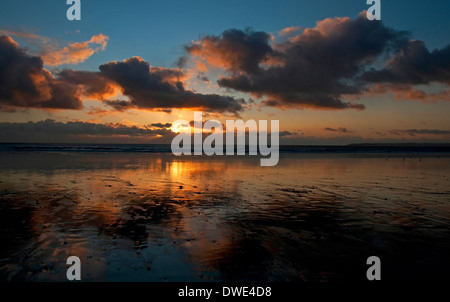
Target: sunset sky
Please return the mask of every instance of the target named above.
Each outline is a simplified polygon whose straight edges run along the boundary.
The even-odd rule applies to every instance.
[[[0,4],[0,142],[94,142],[117,143],[167,143],[171,141],[170,123],[178,119],[193,120],[193,110],[205,112],[205,119],[280,120],[281,144],[338,144],[380,142],[450,142],[450,4],[449,0],[419,1],[382,1],[381,21],[368,21],[364,11],[369,8],[365,0],[219,1],[81,1],[81,21],[68,21],[66,0],[2,0]]]

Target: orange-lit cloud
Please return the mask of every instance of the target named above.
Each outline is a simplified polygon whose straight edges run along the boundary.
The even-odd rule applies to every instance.
[[[305,42],[316,39],[323,39],[330,38],[337,34],[344,33],[349,29],[345,27],[348,27],[353,21],[348,17],[337,17],[335,18],[328,18],[321,20],[316,23],[316,27],[312,28],[307,28],[299,35],[291,39],[292,42],[298,42],[305,41]],[[358,19],[365,18],[365,14],[360,14]]]
[[[380,94],[392,94],[395,100],[413,100],[422,102],[427,103],[434,103],[438,101],[450,101],[450,90],[443,90],[438,92],[432,93],[427,93],[419,89],[415,89],[413,85],[401,84],[376,84],[368,88],[366,92],[361,95],[365,96],[374,97]]]
[[[109,37],[102,34],[92,36],[90,40],[82,42],[76,42],[62,48],[50,38],[32,33],[20,31],[1,30],[0,33],[4,35],[17,37],[25,39],[30,43],[38,48],[39,55],[44,60],[44,64],[51,66],[55,66],[65,64],[76,64],[84,62],[96,52],[105,50],[106,48]]]
[[[45,68],[42,57],[29,55],[9,36],[0,36],[0,104],[0,110],[10,110],[15,107],[53,109],[83,109],[83,100],[98,100],[118,111],[124,111],[130,108],[169,112],[174,108],[181,108],[195,110],[236,113],[244,109],[245,101],[228,96],[223,96],[216,94],[203,94],[186,89],[184,81],[189,77],[189,73],[184,72],[181,68],[166,68],[153,66],[139,57],[134,57],[120,61],[110,62],[100,66],[98,72],[65,69],[61,71],[56,71],[55,76]],[[59,64],[68,60],[78,61],[84,54],[91,43],[98,44],[100,50],[106,46],[107,36],[99,35],[84,43],[73,44],[59,52],[54,51],[51,64]],[[91,115],[105,115],[106,111],[90,110]],[[126,97],[126,100],[119,100],[119,96]]]
[[[289,36],[294,34],[301,30],[301,27],[299,26],[293,26],[289,27],[283,29],[278,33],[282,36]]]
[[[73,43],[61,49],[55,49],[54,46],[47,46],[44,52],[41,56],[45,64],[49,66],[55,66],[65,64],[78,64],[83,62],[93,55],[94,53],[105,49],[107,45],[108,40],[108,36],[101,34],[92,36],[90,40],[83,42],[79,42]]]

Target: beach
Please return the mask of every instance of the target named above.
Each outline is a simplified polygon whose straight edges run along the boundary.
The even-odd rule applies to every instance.
[[[383,281],[415,281],[448,280],[450,241],[450,156],[398,154],[394,156],[382,154],[327,153],[313,154],[281,153],[278,166],[261,168],[258,156],[175,156],[170,153],[102,152],[23,152],[3,151],[0,157],[0,241],[0,281],[66,281],[67,257],[76,256],[81,259],[82,281],[366,281],[367,257],[375,255],[381,259]]]

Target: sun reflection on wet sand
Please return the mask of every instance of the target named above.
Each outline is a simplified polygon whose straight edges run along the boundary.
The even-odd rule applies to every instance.
[[[4,153],[0,159],[0,203],[2,246],[0,253],[0,278],[4,280],[65,280],[67,256],[79,256],[82,263],[82,281],[180,281],[213,280],[297,281],[356,280],[365,278],[365,258],[373,254],[382,256],[386,279],[444,277],[449,267],[447,253],[450,246],[449,226],[450,219],[449,158],[427,158],[420,162],[417,158],[383,160],[385,157],[283,154],[277,167],[260,167],[258,157],[175,157],[170,154],[96,153],[77,154],[51,153]],[[419,267],[410,268],[413,262]]]

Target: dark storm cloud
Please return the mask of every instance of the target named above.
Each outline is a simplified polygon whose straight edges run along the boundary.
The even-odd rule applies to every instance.
[[[108,79],[97,72],[82,71],[66,69],[57,74],[59,80],[70,84],[77,85],[81,89],[84,96],[92,98],[101,100],[110,95],[114,96],[115,92],[115,88],[120,88]]]
[[[131,98],[130,106],[134,106],[141,109],[168,108],[194,108],[208,111],[225,112],[237,112],[243,110],[244,100],[231,97],[214,94],[201,94],[186,90],[182,81],[185,75],[180,70],[156,67],[151,67],[149,63],[138,57],[134,57],[120,62],[112,62],[99,66],[100,74],[116,83],[123,89],[123,93]]]
[[[54,78],[51,73],[44,68],[42,58],[35,56],[30,56],[23,51],[14,40],[7,36],[0,35],[0,109],[15,107],[37,108],[58,109],[81,109],[82,105],[77,86]]]
[[[271,36],[267,33],[263,32],[255,32],[249,28],[245,31],[235,29],[230,29],[223,32],[221,36],[219,37],[209,35],[202,38],[199,43],[185,46],[186,51],[191,55],[203,57],[210,63],[217,66],[223,66],[232,71],[244,71],[250,74],[258,73],[261,70],[260,63],[267,59],[272,54],[276,54],[269,44]]]
[[[224,69],[229,73],[218,80],[220,86],[252,94],[263,99],[263,103],[267,106],[330,109],[364,109],[364,105],[343,101],[346,96],[362,94],[373,84],[384,81],[395,83],[410,83],[417,84],[435,81],[449,83],[450,47],[429,52],[422,41],[409,41],[409,33],[392,29],[379,22],[368,21],[363,12],[356,19],[344,18],[330,18],[318,22],[316,27],[306,29],[300,34],[278,43],[273,42],[261,33],[257,33],[264,38],[255,43],[248,42],[255,33],[251,31],[241,32],[234,30],[225,31],[221,36],[207,36],[187,47],[189,53],[195,60],[199,60]],[[240,33],[235,35],[240,39],[230,38],[230,33]],[[249,60],[251,68],[243,64],[243,60]],[[377,70],[373,66],[380,66],[387,66]],[[228,55],[232,48],[233,54]]]
[[[438,82],[450,84],[450,45],[440,50],[437,49],[430,52],[423,41],[413,40],[405,44],[398,53],[391,58],[384,69],[380,70],[371,70],[362,75],[363,79],[369,82],[382,83],[415,84],[428,84],[432,82]]]
[[[12,123],[4,122],[0,123],[0,140],[4,142],[15,141],[32,141],[37,138],[42,139],[50,138],[54,139],[58,139],[78,137],[89,137],[93,138],[98,137],[118,136],[125,137],[140,138],[162,136],[173,136],[171,131],[159,126],[159,124],[151,125],[142,128],[134,126],[130,126],[118,123],[105,124],[76,121],[71,121],[64,123],[48,119],[44,121],[20,123]]]

